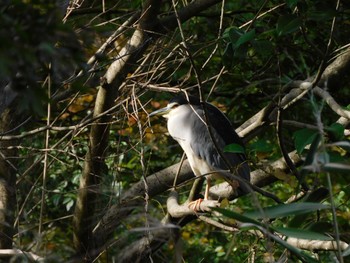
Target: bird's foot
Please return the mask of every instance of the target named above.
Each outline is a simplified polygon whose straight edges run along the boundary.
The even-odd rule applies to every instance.
[[[205,199],[200,198],[196,200],[189,203],[188,206],[191,209],[195,212],[202,211],[200,207],[201,204]]]

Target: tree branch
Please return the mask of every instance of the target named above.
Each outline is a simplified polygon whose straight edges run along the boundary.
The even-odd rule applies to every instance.
[[[108,173],[104,171],[106,167],[104,160],[108,143],[111,115],[105,115],[92,124],[89,137],[89,149],[86,155],[83,168],[83,172],[81,177],[76,205],[74,213],[73,227],[74,231],[74,244],[79,252],[86,255],[86,251],[93,250],[95,246],[92,232],[92,228],[96,223],[92,222],[98,218],[94,215],[99,206],[97,201],[99,197],[99,184],[103,175]],[[140,19],[140,21],[132,37],[120,52],[117,58],[109,67],[105,75],[102,79],[100,87],[96,98],[94,112],[94,117],[108,110],[113,106],[118,94],[118,90],[125,78],[132,65],[136,64],[137,59],[142,56],[143,52],[149,44],[149,37],[146,36],[146,31],[151,29],[150,26],[154,22],[160,3],[159,1],[150,1],[145,4],[144,11]]]

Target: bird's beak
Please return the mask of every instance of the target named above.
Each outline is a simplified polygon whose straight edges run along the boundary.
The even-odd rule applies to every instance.
[[[149,114],[149,117],[156,116],[164,116],[165,118],[165,114],[166,115],[170,112],[171,108],[170,109],[167,105],[167,107],[162,108],[155,111]]]

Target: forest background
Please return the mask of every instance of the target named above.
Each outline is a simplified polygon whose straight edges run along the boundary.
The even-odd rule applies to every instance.
[[[24,262],[330,262],[348,262],[350,204],[349,176],[350,68],[350,5],[349,1],[294,0],[276,1],[207,0],[83,1],[4,0],[0,5],[0,256],[3,261]],[[165,105],[176,93],[189,93],[214,104],[226,114],[244,141],[251,171],[253,193],[238,197],[225,193],[226,183],[218,181],[211,194],[220,196],[220,207],[204,213],[195,213],[187,208],[186,201],[201,192],[202,187],[192,187],[194,179],[187,161],[182,162],[182,149],[166,133],[165,119],[150,119],[147,114]],[[227,146],[227,151],[237,151],[235,145]]]

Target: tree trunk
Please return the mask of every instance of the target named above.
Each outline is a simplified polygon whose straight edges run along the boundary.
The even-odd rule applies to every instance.
[[[13,146],[14,141],[0,141],[0,249],[7,249],[12,248],[12,245],[14,230],[13,226],[14,222],[14,209],[16,206],[15,184],[16,180],[16,169],[12,158],[16,155],[16,151],[8,149],[9,146]],[[9,108],[5,108],[0,114],[0,134],[12,129],[15,125],[15,121],[14,112]]]

